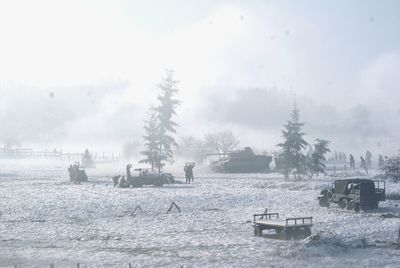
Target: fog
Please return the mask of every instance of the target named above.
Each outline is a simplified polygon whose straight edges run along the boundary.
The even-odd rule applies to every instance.
[[[397,102],[400,97],[398,72],[400,65],[400,3],[396,1],[267,1],[175,1],[37,1],[0,1],[0,125],[0,143],[12,141],[26,147],[67,147],[81,150],[86,147],[119,151],[124,143],[142,143],[143,125],[148,107],[157,101],[158,87],[165,69],[173,69],[180,89],[178,98],[182,102],[177,111],[176,120],[179,124],[177,137],[190,135],[200,138],[206,133],[221,129],[232,130],[239,139],[241,146],[251,145],[259,150],[273,151],[280,140],[281,131],[295,102],[299,108],[308,141],[318,138],[330,139],[332,150],[361,153],[368,149],[376,153],[393,154],[400,148],[399,125],[400,109]]]

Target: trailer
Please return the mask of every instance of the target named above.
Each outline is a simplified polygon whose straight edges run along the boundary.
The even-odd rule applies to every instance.
[[[295,217],[283,219],[279,219],[279,213],[268,213],[266,208],[265,213],[259,214],[254,214],[253,218],[254,236],[262,236],[264,230],[272,230],[276,233],[268,236],[284,240],[298,239],[302,239],[307,237],[311,235],[311,228],[313,225],[312,217]]]

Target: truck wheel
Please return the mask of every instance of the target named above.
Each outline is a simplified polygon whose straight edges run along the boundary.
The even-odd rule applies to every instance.
[[[339,203],[340,208],[344,209],[347,208],[348,204],[348,200],[346,199],[341,199]]]
[[[262,236],[262,231],[259,227],[255,226],[254,229],[254,236],[258,237]]]
[[[328,199],[325,197],[321,197],[319,200],[319,205],[322,207],[329,207],[330,204]]]
[[[327,197],[330,202],[332,200],[332,196],[333,196],[331,191],[328,191],[327,193]]]
[[[350,202],[348,204],[347,209],[350,210],[356,210],[356,204],[354,200],[350,200]]]

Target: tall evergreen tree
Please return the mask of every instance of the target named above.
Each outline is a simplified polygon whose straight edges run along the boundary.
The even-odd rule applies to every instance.
[[[316,143],[314,145],[314,152],[312,153],[310,158],[308,162],[308,166],[310,174],[310,178],[311,177],[315,174],[319,175],[319,173],[321,173],[325,174],[326,164],[325,166],[326,157],[325,159],[325,154],[331,150],[328,147],[330,143],[328,140],[319,139],[315,139]]]
[[[140,153],[146,157],[138,162],[143,163],[150,164],[152,172],[157,165],[158,167],[159,159],[158,153],[159,149],[159,125],[156,111],[154,107],[150,107],[148,114],[148,119],[144,121],[145,123],[144,127],[145,133],[143,137],[145,144],[145,150]]]
[[[282,132],[283,142],[277,145],[282,148],[281,163],[281,167],[286,179],[292,173],[296,179],[307,173],[306,172],[306,157],[303,152],[308,144],[303,137],[306,134],[302,132],[302,128],[305,123],[300,123],[299,116],[299,110],[295,104],[293,109],[290,115],[290,118],[284,126],[286,128]]]
[[[174,97],[179,93],[177,86],[177,81],[173,77],[174,72],[171,70],[167,70],[165,76],[162,81],[158,86],[162,90],[158,97],[160,104],[156,109],[158,114],[157,116],[159,123],[158,131],[159,139],[159,150],[158,154],[159,156],[159,160],[157,164],[158,171],[160,172],[166,161],[173,162],[173,147],[177,147],[177,143],[172,135],[176,133],[176,128],[179,125],[171,119],[176,115],[176,108],[181,102]]]
[[[141,153],[147,157],[141,161],[143,162],[150,163],[153,168],[157,168],[159,174],[164,166],[166,161],[173,163],[173,148],[178,146],[173,136],[176,132],[177,123],[172,120],[176,113],[175,109],[181,102],[175,98],[179,91],[177,87],[177,82],[173,77],[173,70],[168,70],[158,86],[162,92],[158,95],[159,105],[154,108],[151,108],[151,113],[150,118],[145,125],[145,130],[147,134],[144,138],[146,142],[146,150]],[[153,145],[157,144],[157,148],[155,151]],[[147,141],[151,139],[152,143]]]

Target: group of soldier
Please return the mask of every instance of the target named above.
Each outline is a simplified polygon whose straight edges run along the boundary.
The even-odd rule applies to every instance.
[[[195,163],[193,162],[189,162],[187,163],[186,163],[184,167],[186,182],[186,184],[191,184],[189,183],[194,182],[193,171],[194,166],[195,168]]]
[[[86,176],[85,170],[81,169],[79,162],[77,162],[72,165],[70,165],[68,169],[70,181],[76,183],[84,182],[88,181],[87,174]]]
[[[126,178],[125,180],[125,176],[118,175],[113,177],[112,180],[113,178],[114,187],[121,188],[128,188],[129,186],[129,184],[127,180],[131,178],[132,177],[130,169],[132,168],[132,164],[127,164],[126,169]]]
[[[81,169],[79,162],[77,162],[72,165],[70,165],[68,169],[70,180],[71,182],[78,183],[85,181],[87,181],[87,177],[85,171]],[[118,175],[113,177],[112,180],[113,178],[114,187],[121,188],[125,188],[129,187],[129,185],[128,180],[133,177],[132,176],[131,172],[132,164],[127,164],[126,169],[126,179],[125,176]],[[185,176],[186,182],[185,180],[186,184],[191,184],[189,183],[194,182],[193,169],[195,167],[195,163],[193,162],[187,162],[184,167]]]

